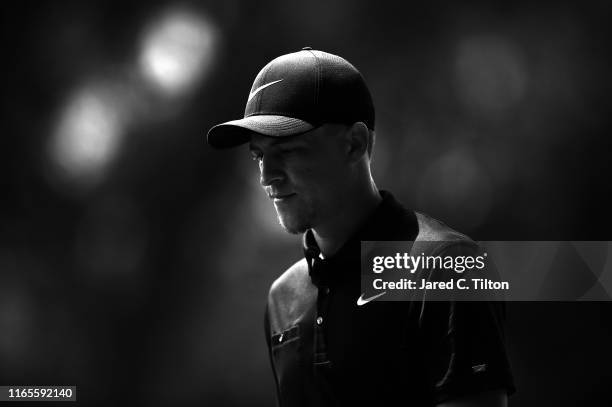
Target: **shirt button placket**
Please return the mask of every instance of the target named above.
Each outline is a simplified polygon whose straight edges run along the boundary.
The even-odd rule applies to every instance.
[[[314,321],[315,325],[314,329],[315,333],[315,354],[314,356],[315,364],[321,368],[325,366],[327,368],[331,367],[328,359],[326,341],[323,324],[325,320],[325,317],[329,303],[329,287],[325,286],[319,287],[317,306],[317,316]]]

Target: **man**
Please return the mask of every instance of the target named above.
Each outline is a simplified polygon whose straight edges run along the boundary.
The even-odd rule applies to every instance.
[[[208,143],[217,148],[226,148],[249,142],[251,156],[259,165],[262,185],[275,206],[280,223],[289,233],[304,233],[304,257],[288,269],[272,284],[265,313],[265,333],[280,406],[505,406],[507,393],[514,390],[504,347],[501,304],[487,303],[409,301],[405,302],[368,301],[363,298],[360,283],[360,241],[420,241],[429,253],[454,253],[472,250],[475,243],[436,220],[403,208],[390,193],[378,190],[370,172],[370,160],[374,143],[375,114],[371,96],[363,78],[356,68],[340,57],[308,48],[276,58],[259,72],[249,94],[244,118],[215,126],[208,133]]]

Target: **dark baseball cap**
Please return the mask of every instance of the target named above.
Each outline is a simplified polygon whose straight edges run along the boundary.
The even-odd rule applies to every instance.
[[[252,134],[256,133],[272,137],[284,137],[304,133],[326,123],[341,123],[350,124],[361,121],[370,129],[374,131],[375,115],[372,97],[360,72],[351,64],[339,56],[305,47],[300,51],[280,56],[268,63],[257,75],[249,93],[243,118],[216,125],[209,130],[206,141],[215,148],[229,148],[248,142]]]

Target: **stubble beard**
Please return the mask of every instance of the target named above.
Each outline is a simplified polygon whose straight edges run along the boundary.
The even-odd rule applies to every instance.
[[[300,207],[290,212],[288,211],[284,213],[280,211],[276,207],[277,216],[279,223],[284,230],[291,234],[301,234],[313,227],[315,216],[315,212],[312,206],[305,207]]]

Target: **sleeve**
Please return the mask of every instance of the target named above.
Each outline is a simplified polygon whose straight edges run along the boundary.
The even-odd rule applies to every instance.
[[[500,301],[447,301],[443,302],[423,301],[420,314],[419,325],[426,364],[427,376],[435,401],[439,403],[459,397],[496,389],[505,389],[508,394],[512,394],[515,390],[509,362],[506,351],[504,333],[505,311],[505,303]],[[458,255],[457,248],[444,251],[444,255]],[[462,244],[461,254],[471,254],[465,252],[465,246]]]
[[[270,364],[272,370],[274,381],[276,401],[276,407],[280,406],[280,393],[279,384],[272,356],[271,343],[271,336],[269,318],[269,309],[267,303],[264,316],[264,331],[266,340],[267,348]]]

